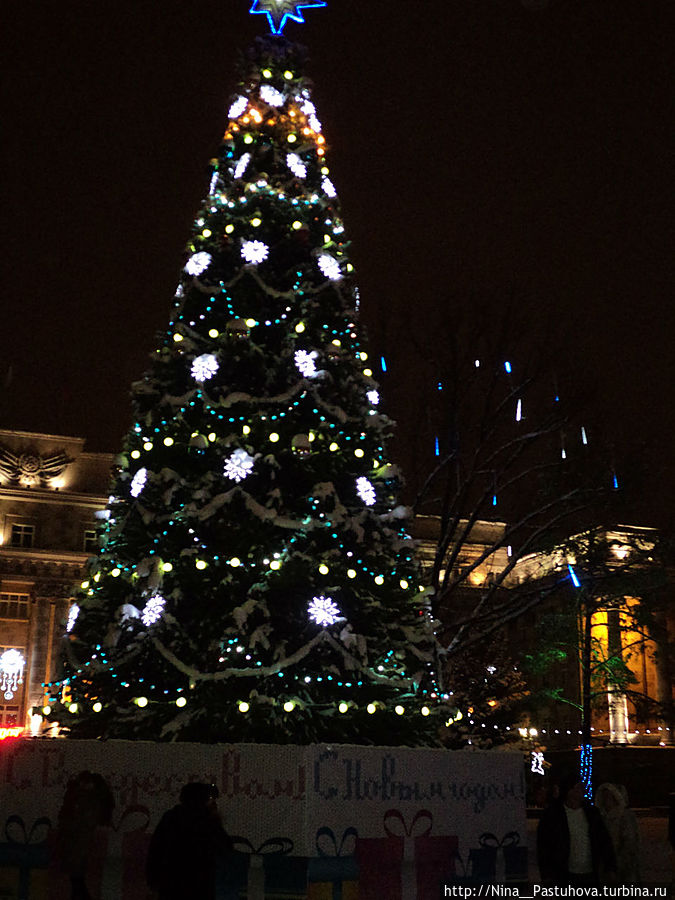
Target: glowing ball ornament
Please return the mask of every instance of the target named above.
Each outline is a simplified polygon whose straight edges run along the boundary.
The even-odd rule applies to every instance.
[[[336,281],[342,279],[342,274],[339,263],[336,259],[329,254],[324,253],[319,256],[317,262],[319,268],[324,276],[330,280]]]
[[[356,481],[357,494],[364,503],[365,505],[370,506],[374,505],[376,501],[376,492],[371,482],[365,477],[359,477]]]
[[[308,605],[308,610],[309,618],[317,624],[321,626],[326,627],[335,624],[341,617],[341,612],[337,605],[331,598],[322,595],[313,598]]]
[[[314,377],[317,373],[316,360],[318,356],[317,351],[309,351],[302,349],[296,351],[294,355],[295,364],[300,372],[304,377]]]
[[[269,248],[265,243],[256,240],[252,241],[242,241],[241,254],[244,260],[251,264],[258,264],[264,261],[269,256]]]
[[[199,382],[203,382],[213,377],[218,370],[219,365],[215,355],[206,353],[199,356],[194,359],[191,369],[191,374],[194,379]]]
[[[238,483],[246,478],[252,472],[254,465],[254,458],[244,448],[237,448],[225,462],[224,471],[224,475],[228,478]]]
[[[0,691],[2,691],[6,700],[11,700],[19,685],[23,683],[23,676],[26,660],[19,650],[12,648],[4,651],[0,656]]]
[[[147,600],[141,615],[141,620],[147,628],[159,621],[163,614],[165,606],[165,599],[159,595],[154,595]]]
[[[132,479],[130,487],[130,495],[135,498],[139,496],[143,490],[147,481],[148,473],[146,468],[140,468],[135,474]]]
[[[366,393],[367,399],[371,404],[375,406],[379,404],[380,398],[379,392],[376,390],[371,390]]]
[[[184,268],[187,273],[194,276],[198,276],[204,272],[212,262],[212,255],[204,251],[200,251],[192,255],[188,260]]]

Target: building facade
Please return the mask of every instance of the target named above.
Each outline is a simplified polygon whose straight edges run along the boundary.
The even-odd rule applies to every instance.
[[[113,455],[85,453],[83,438],[38,434],[0,429],[0,728],[22,728],[39,730],[40,722],[32,719],[32,709],[43,705],[43,683],[52,679],[57,670],[61,644],[67,623],[73,586],[80,581],[85,560],[96,550],[98,514],[105,507]]]

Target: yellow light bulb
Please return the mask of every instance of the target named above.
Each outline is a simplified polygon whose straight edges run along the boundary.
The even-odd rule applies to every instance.
[[[338,707],[339,712],[341,713],[345,713],[348,711],[349,707],[347,703],[345,702],[341,702]]]
[[[154,444],[150,441],[146,441],[143,445],[143,449],[147,451],[153,450],[152,449]]]
[[[377,585],[383,585],[384,583],[384,577],[381,575],[377,575],[374,580]]]
[[[284,71],[284,78],[287,80],[291,80],[293,77],[293,72],[289,70],[285,70],[287,71]]]
[[[174,569],[172,563],[169,562],[165,562],[162,564],[162,568],[163,572],[170,572]]]
[[[251,220],[251,225],[254,227],[259,227],[261,223],[261,219],[257,217],[256,217]]]
[[[367,707],[367,712],[370,714],[374,714],[376,711],[376,706],[374,703],[370,703]]]
[[[132,459],[137,459],[139,458],[141,454],[139,450],[135,450],[130,453]]]
[[[361,458],[364,456],[364,452],[362,448],[356,448],[354,452],[354,454],[357,458]]]
[[[208,333],[209,337],[214,338],[214,339],[218,337],[219,333],[217,329],[210,329]]]
[[[401,589],[406,590],[409,586],[409,582],[405,579],[401,579],[399,583],[401,588]]]
[[[235,557],[234,557],[229,560],[229,564],[233,567],[235,568],[240,566],[241,562],[239,558]]]
[[[325,166],[321,168],[321,173],[325,175],[328,175],[329,173],[329,168],[326,166]]]
[[[42,711],[45,716],[49,716],[51,712],[51,708],[48,704],[42,708]]]
[[[303,223],[301,221],[297,220],[292,223],[292,226],[293,230],[298,230],[302,228],[303,227]]]
[[[202,236],[206,238],[210,237],[212,233],[210,229],[204,229],[202,232]]]
[[[287,141],[290,143],[294,143],[297,141],[297,137],[295,133],[290,133],[287,137]]]
[[[248,328],[252,328],[256,326],[257,322],[254,318],[249,318],[245,320],[245,323]]]
[[[318,569],[320,574],[325,575],[329,573],[329,567],[325,564],[321,564]]]
[[[339,347],[341,347],[341,342],[339,339],[335,339],[332,341],[332,345]]]
[[[295,707],[295,703],[292,701],[286,701],[283,706],[284,711],[287,712],[292,712]]]
[[[174,439],[171,437],[165,437],[163,441],[164,445],[168,447],[168,446],[172,446],[174,443]]]
[[[272,72],[271,70],[266,68],[267,69],[262,70],[262,76],[268,79],[272,77]]]
[[[366,368],[363,370],[363,374],[368,377],[372,377],[373,373],[371,369],[370,368]]]
[[[360,354],[359,355],[361,360],[364,361],[368,359],[368,356],[367,352],[360,352]]]
[[[81,582],[81,588],[86,589],[89,587],[89,581],[85,581]]]
[[[148,705],[148,701],[147,697],[142,696],[137,698],[136,698],[135,702],[138,707],[143,708],[147,706]]]
[[[347,572],[347,576],[351,579],[355,578],[357,574],[355,570],[353,569],[348,569]]]
[[[111,570],[111,576],[115,578],[120,576],[119,575],[121,574],[121,570],[117,567]]]
[[[76,703],[71,703],[68,708],[70,713],[75,714],[78,712],[78,704]]]
[[[273,560],[270,564],[270,569],[275,570],[275,571],[280,569],[281,567],[281,562],[278,560]]]
[[[244,138],[244,143],[246,144],[250,144],[253,142],[253,138],[250,134],[246,134]]]
[[[242,429],[242,433],[245,435],[246,435],[250,434],[251,429],[250,426],[246,425],[244,425]]]
[[[181,334],[175,333],[173,337],[174,342],[179,342],[183,341],[183,338]]]
[[[208,439],[210,442],[214,442],[217,440],[217,436],[214,432],[210,433],[209,432]]]
[[[249,703],[244,701],[238,703],[238,708],[241,713],[245,713],[249,711],[250,707]]]
[[[295,329],[296,333],[303,333],[305,330],[306,325],[302,322],[300,322],[296,324]]]
[[[228,224],[225,228],[225,233],[230,234],[234,231],[234,227],[236,227],[232,224]]]
[[[186,698],[181,696],[177,698],[175,702],[177,707],[181,708],[185,706],[187,702]]]
[[[398,716],[403,715],[405,711],[404,707],[400,705],[395,706],[395,711]]]
[[[421,709],[421,714],[425,717],[426,717],[430,714],[430,710],[427,706],[423,706]]]
[[[272,432],[269,436],[269,438],[270,442],[275,443],[279,441],[279,434],[275,432]]]
[[[195,563],[195,567],[199,570],[204,570],[207,566],[207,565],[206,561],[198,559]]]
[[[333,452],[337,451],[339,449],[339,445],[335,442],[333,442],[329,445],[329,449],[332,453]]]

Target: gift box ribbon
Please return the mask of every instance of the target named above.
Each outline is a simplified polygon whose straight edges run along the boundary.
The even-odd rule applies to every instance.
[[[290,839],[279,837],[270,838],[256,847],[247,839],[240,837],[232,837],[233,849],[238,852],[249,855],[249,864],[247,886],[247,892],[248,900],[264,900],[265,888],[264,855],[270,855],[278,856],[291,854],[294,844]]]
[[[358,865],[355,855],[355,847],[358,834],[356,828],[352,827],[345,828],[339,843],[333,830],[325,826],[317,830],[315,841],[318,858],[310,859],[308,869],[308,882],[327,882],[332,884],[332,900],[341,900],[343,893],[343,881],[358,881]]]
[[[505,834],[500,841],[493,833],[486,832],[480,835],[479,840],[480,849],[490,849],[495,851],[495,863],[494,880],[498,883],[503,883],[506,879],[506,870],[505,855],[504,851],[508,848],[514,847],[519,844],[520,838],[519,832],[512,831]]]
[[[5,825],[5,835],[7,842],[0,850],[0,863],[18,868],[19,874],[18,897],[22,900],[29,897],[30,870],[36,868],[47,868],[49,861],[49,846],[47,841],[51,828],[51,820],[46,817],[39,817],[33,822],[32,826],[28,829],[22,817],[18,815],[12,815],[7,818]]]
[[[417,893],[417,881],[415,867],[415,839],[429,835],[432,829],[433,817],[429,810],[419,810],[407,824],[401,810],[391,809],[384,813],[383,820],[384,830],[388,837],[396,837],[403,838],[403,856],[401,868],[401,900],[415,900]]]

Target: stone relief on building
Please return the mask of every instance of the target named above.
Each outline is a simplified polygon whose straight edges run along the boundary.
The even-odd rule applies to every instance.
[[[42,487],[47,486],[50,480],[59,477],[73,460],[67,456],[64,451],[58,451],[44,456],[34,451],[15,453],[6,446],[0,445],[0,478],[7,480],[11,483],[18,484],[24,487]]]

